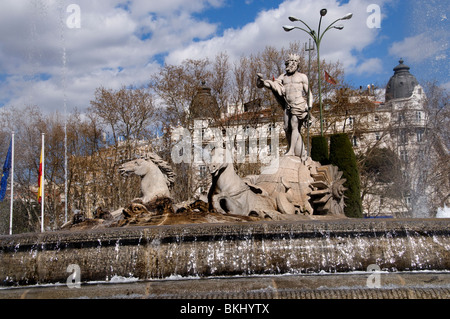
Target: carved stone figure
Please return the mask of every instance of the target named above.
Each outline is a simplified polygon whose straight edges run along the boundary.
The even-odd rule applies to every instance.
[[[346,180],[342,178],[342,174],[336,166],[331,165],[323,166],[309,158],[304,163],[300,158],[292,156],[284,156],[279,159],[278,168],[275,172],[272,166],[262,170],[261,174],[248,179],[241,179],[235,172],[232,164],[224,162],[222,155],[226,150],[220,149],[214,149],[209,169],[212,175],[212,183],[208,197],[209,209],[225,214],[252,216],[275,220],[285,220],[294,215],[300,216],[329,215],[344,217],[344,184]]]
[[[308,113],[312,106],[312,94],[309,89],[309,82],[306,75],[298,71],[299,67],[299,55],[291,54],[286,61],[286,72],[273,81],[269,80],[264,80],[262,74],[258,74],[257,85],[260,88],[265,87],[272,90],[278,102],[284,110],[284,127],[288,141],[289,148],[286,156],[298,156],[303,160],[307,160],[307,152],[304,146],[300,132],[303,125],[307,119]],[[308,97],[306,101],[304,95]]]
[[[157,198],[171,198],[170,190],[172,187],[175,180],[175,175],[169,164],[164,161],[157,155],[153,153],[147,153],[145,157],[133,160],[125,163],[120,166],[119,170],[124,177],[130,174],[141,176],[141,189],[143,197],[138,199],[144,204],[154,200]]]
[[[210,210],[214,209],[220,213],[236,215],[262,217],[260,218],[279,219],[279,214],[276,210],[276,204],[274,199],[268,196],[267,192],[260,188],[250,185],[240,178],[235,172],[232,163],[227,163],[224,156],[225,150],[216,148],[212,152],[211,162],[209,168],[212,175],[212,184],[208,196],[208,201]]]
[[[314,182],[310,169],[317,163],[310,160],[305,164],[299,157],[284,156],[279,159],[279,168],[274,173],[272,169],[263,169],[261,173],[256,180],[256,185],[266,190],[270,196],[276,198],[277,210],[284,214],[292,215],[300,214],[313,215],[313,209],[309,201],[310,198],[308,194],[312,190],[310,185]]]
[[[346,180],[342,178],[342,172],[338,171],[337,167],[332,165],[323,166],[309,158],[304,163],[300,158],[292,156],[284,156],[279,159],[278,168],[274,171],[272,166],[262,170],[261,174],[248,179],[241,179],[235,172],[232,164],[224,162],[224,149],[214,149],[209,167],[212,177],[212,184],[208,196],[209,210],[225,214],[260,217],[265,219],[280,220],[291,219],[289,216],[331,215],[344,217],[344,189],[343,185]]]
[[[333,165],[328,165],[324,166],[316,166],[311,171],[311,175],[315,181],[310,186],[314,189],[309,194],[314,210],[318,214],[344,216],[344,210],[345,206],[344,201],[345,198],[344,193],[347,189],[343,186],[346,181],[347,180],[342,178],[343,172],[338,170],[338,167]]]

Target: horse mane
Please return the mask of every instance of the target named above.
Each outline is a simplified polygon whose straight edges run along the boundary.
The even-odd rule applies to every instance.
[[[171,166],[159,156],[156,154],[152,152],[146,152],[142,158],[146,160],[150,160],[155,164],[156,164],[163,174],[166,176],[168,184],[169,189],[173,188],[173,186],[175,182],[176,175]]]

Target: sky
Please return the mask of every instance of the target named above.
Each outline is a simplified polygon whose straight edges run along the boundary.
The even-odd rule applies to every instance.
[[[314,29],[318,26],[320,9],[327,8],[328,12],[322,21],[323,28],[348,13],[353,13],[352,19],[338,22],[344,26],[343,30],[332,29],[324,35],[321,47],[321,57],[330,62],[340,61],[345,70],[345,81],[356,87],[372,84],[383,87],[393,74],[393,69],[402,57],[420,82],[437,81],[439,85],[450,90],[449,68],[450,4],[447,0],[212,0],[0,0],[0,107],[37,105],[46,112],[84,110],[93,98],[95,89],[101,86],[114,89],[129,85],[144,86],[163,64],[179,64],[186,59],[214,58],[218,52],[226,52],[232,62],[242,56],[260,52],[268,45],[280,49],[295,41],[306,43],[310,37],[299,29],[288,33],[281,29],[283,25],[301,26],[300,22],[289,22],[288,16],[296,16]]]

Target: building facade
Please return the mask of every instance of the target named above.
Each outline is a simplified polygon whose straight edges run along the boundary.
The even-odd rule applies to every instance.
[[[426,107],[427,98],[422,87],[410,72],[410,68],[401,59],[399,65],[394,68],[394,74],[389,81],[385,91],[384,101],[376,97],[374,88],[370,87],[366,90],[340,92],[324,104],[324,132],[327,136],[338,133],[348,133],[361,167],[361,179],[364,214],[368,217],[408,217],[412,216],[423,217],[429,216],[430,199],[434,188],[427,185],[427,175],[433,172],[434,160],[440,156],[448,156],[448,149],[430,134],[432,127]],[[241,176],[258,174],[261,166],[261,159],[266,159],[267,155],[278,156],[286,152],[286,143],[284,133],[284,123],[282,117],[274,117],[269,109],[262,109],[257,100],[245,105],[228,105],[227,110],[219,110],[210,90],[206,89],[204,84],[192,104],[194,125],[190,131],[193,147],[193,192],[199,196],[206,195],[210,182],[207,161],[203,161],[203,154],[217,144],[230,149],[232,161]],[[308,146],[307,137],[321,134],[318,112],[314,108],[309,132],[304,127],[302,134]],[[215,109],[213,113],[210,107],[204,107],[205,101]],[[338,95],[346,98],[338,101]],[[198,111],[198,105],[204,113]]]

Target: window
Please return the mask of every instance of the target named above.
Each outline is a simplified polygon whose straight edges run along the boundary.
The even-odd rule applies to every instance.
[[[424,141],[424,132],[420,130],[419,132],[418,130],[416,134],[417,138],[417,142],[420,143]]]
[[[349,117],[348,120],[348,122],[349,126],[353,126],[354,122],[354,118],[353,117]]]
[[[408,152],[407,150],[404,150],[400,151],[400,157],[403,162],[407,163],[408,161]]]
[[[375,122],[379,122],[380,118],[379,115],[375,115],[374,120]]]
[[[249,142],[245,144],[245,154],[246,156],[250,154],[250,141],[247,141]]]
[[[422,112],[420,111],[416,111],[416,122],[421,122],[422,120]]]
[[[352,141],[352,145],[355,147],[359,146],[358,145],[358,138],[355,136],[353,136]]]
[[[381,139],[381,135],[380,132],[376,132],[375,135],[376,141],[379,141]]]
[[[199,168],[200,174],[200,178],[202,178],[202,179],[206,177],[207,175],[207,170],[205,165],[201,165]]]
[[[404,195],[404,199],[407,206],[408,204],[408,206],[411,205],[411,195],[409,193],[405,193]]]
[[[272,123],[270,124],[269,125],[269,132],[270,134],[275,131],[275,125],[276,124]]]
[[[408,134],[406,130],[400,130],[399,135],[399,140],[400,144],[404,145],[407,144],[408,144]]]

